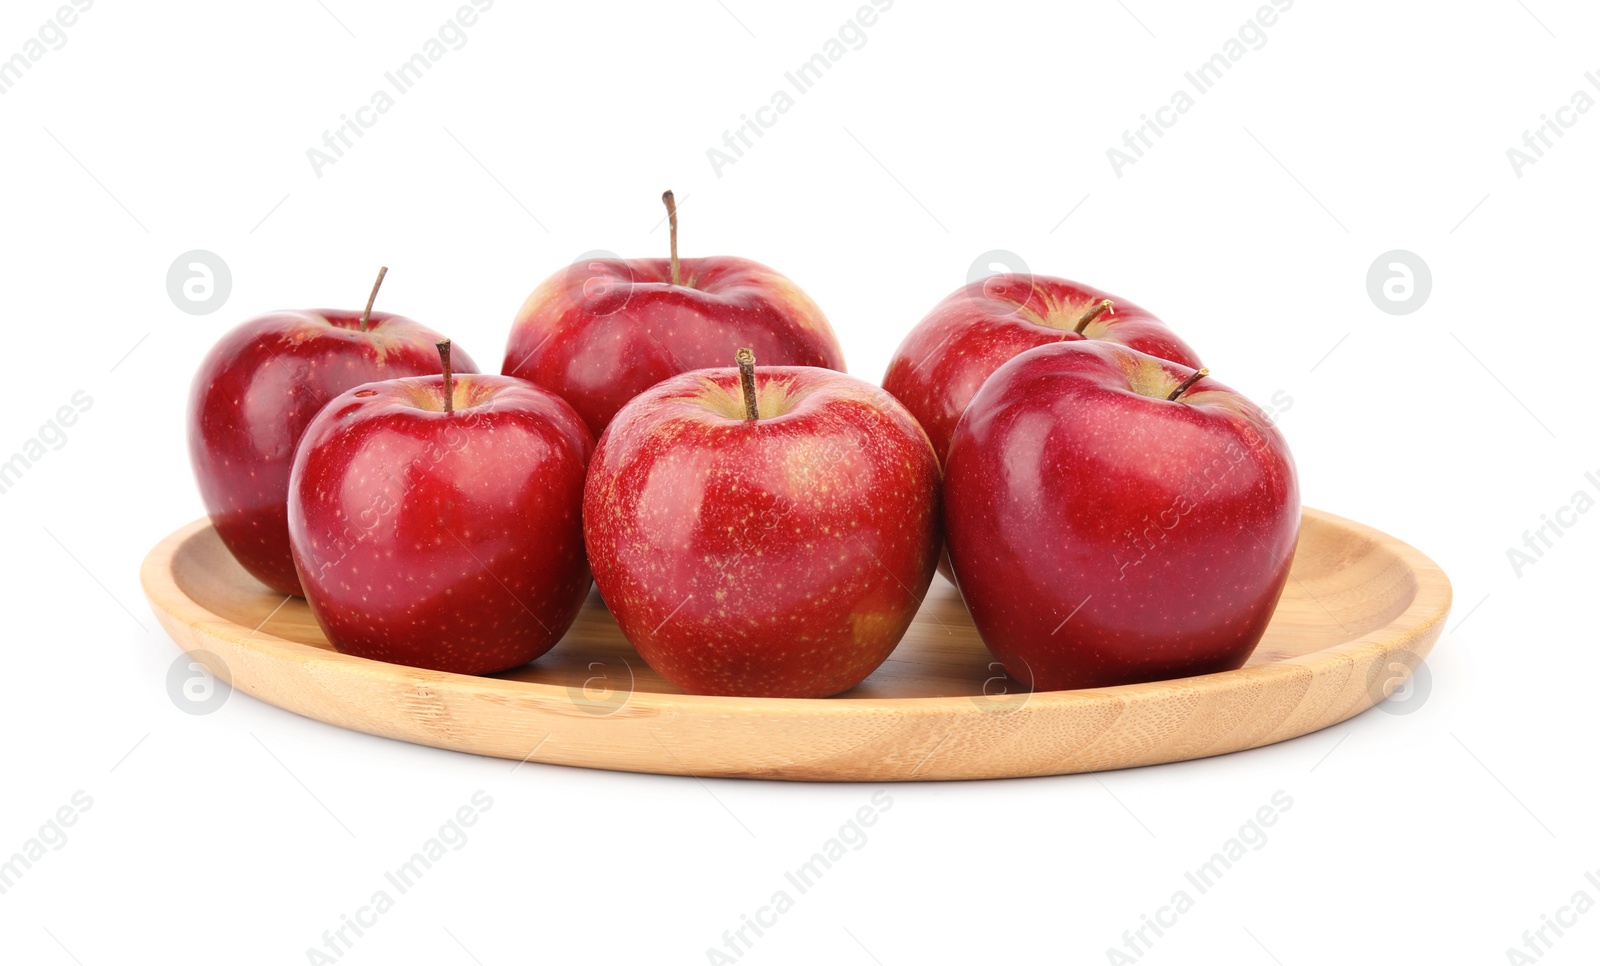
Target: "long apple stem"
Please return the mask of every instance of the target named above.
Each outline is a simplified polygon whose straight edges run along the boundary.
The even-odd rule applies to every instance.
[[[1201,379],[1209,375],[1209,370],[1206,368],[1201,368],[1193,373],[1179,384],[1167,397],[1167,401],[1175,401],[1186,391]]]
[[[451,365],[451,340],[447,338],[441,340],[436,343],[441,362],[443,377],[444,405],[444,413],[453,413],[454,380]]]
[[[1112,299],[1105,299],[1092,307],[1082,315],[1076,324],[1074,333],[1082,334],[1089,325],[1102,314],[1108,312],[1113,312],[1114,307]]]
[[[387,266],[382,266],[373,286],[364,310],[360,318],[360,330],[364,332],[368,331],[369,320],[376,297],[387,273]]]
[[[755,380],[755,357],[753,351],[747,347],[737,349],[736,355],[739,371],[747,420],[753,421],[759,419]]]
[[[678,228],[677,214],[674,193],[669,189],[663,193],[662,198],[668,212],[670,243],[670,260],[671,284],[676,285],[680,284],[680,271],[677,240]]]

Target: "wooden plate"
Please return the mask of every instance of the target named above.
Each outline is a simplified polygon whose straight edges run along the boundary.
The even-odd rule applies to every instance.
[[[339,654],[328,646],[303,600],[272,594],[238,567],[206,520],[191,523],[155,546],[142,565],[141,580],[154,612],[173,639],[235,689],[299,714],[364,732],[436,747],[510,759],[669,774],[847,781],[966,779],[1066,774],[1193,759],[1262,746],[1331,726],[1373,706],[1417,666],[1439,635],[1451,601],[1450,582],[1435,563],[1408,545],[1352,521],[1308,508],[1289,584],[1265,637],[1246,668],[1237,671],[1109,689],[1011,694],[952,586],[937,577],[910,631],[884,666],[848,694],[828,699],[752,699],[685,695],[653,673],[630,648],[596,593],[555,650],[526,667],[490,678],[413,669]]]

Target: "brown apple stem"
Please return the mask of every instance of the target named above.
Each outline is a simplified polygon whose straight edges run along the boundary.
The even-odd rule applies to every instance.
[[[444,402],[444,413],[453,413],[454,380],[451,365],[451,340],[447,338],[441,340],[436,343],[441,362],[443,378]]]
[[[1081,335],[1089,325],[1102,314],[1113,310],[1113,300],[1105,299],[1092,307],[1082,315],[1076,324],[1074,332]]]
[[[1183,381],[1166,397],[1168,401],[1175,401],[1186,391],[1201,379],[1209,375],[1209,370],[1206,368],[1201,368],[1193,373]]]
[[[671,284],[676,285],[680,284],[680,273],[677,238],[678,230],[677,214],[674,193],[670,190],[663,192],[662,199],[668,211],[670,242],[670,260]]]
[[[759,418],[755,381],[755,357],[753,351],[747,347],[737,349],[736,355],[739,371],[747,420],[755,421]]]
[[[364,310],[360,318],[360,330],[365,333],[368,329],[369,320],[376,297],[387,273],[387,266],[382,266],[373,286]]]

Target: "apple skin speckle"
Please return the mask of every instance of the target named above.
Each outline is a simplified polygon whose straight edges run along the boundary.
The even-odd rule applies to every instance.
[[[591,585],[580,523],[583,485],[593,440],[576,411],[554,394],[512,377],[468,374],[455,376],[454,412],[444,413],[442,377],[416,377],[373,383],[342,394],[330,402],[308,426],[291,471],[288,506],[289,533],[296,567],[311,611],[331,643],[343,653],[430,669],[484,675],[520,666],[547,652],[571,626]]]
[[[1044,275],[1002,273],[969,283],[946,297],[908,333],[894,354],[881,385],[906,407],[927,433],[942,465],[946,458],[951,436],[961,415],[986,379],[1003,363],[1029,349],[1065,341],[1100,340],[1121,344],[1198,370],[1202,365],[1196,353],[1154,315],[1137,305],[1082,283]],[[1081,334],[1074,331],[1078,320],[1109,298],[1113,308],[1099,313]],[[947,554],[942,559],[938,571],[953,580]]]
[[[1225,671],[1243,666],[1264,633],[1289,574],[1300,526],[1300,500],[1295,468],[1285,439],[1255,404],[1217,381],[1204,377],[1174,402],[1166,398],[1192,371],[1124,346],[1085,339],[1027,350],[996,370],[971,401],[954,432],[945,466],[945,530],[956,581],[982,638],[1012,678],[1039,691],[1101,687]]]
[[[846,365],[841,347],[821,308],[791,281],[766,265],[731,256],[680,259],[680,284],[672,285],[669,259],[601,259],[577,263],[547,278],[525,301],[512,327],[501,372],[545,386],[571,402],[597,437],[626,402],[662,380],[685,371],[728,364],[739,346],[751,347],[762,364],[823,367],[843,371]]]
[[[637,397],[620,411],[597,445],[585,492],[585,536],[599,591],[629,640],[652,669],[690,693],[771,697],[825,697],[858,685],[886,659],[906,631],[931,580],[939,548],[939,470],[930,444],[910,414],[883,390],[843,374],[819,368],[758,365],[755,376],[762,418],[745,420],[737,369],[699,370],[668,379]]]
[[[247,321],[225,334],[204,360],[192,384],[187,417],[189,452],[204,505],[224,544],[247,571],[277,593],[303,595],[290,552],[286,511],[289,475],[296,447],[308,423],[329,400],[345,390],[375,380],[440,373],[441,365],[435,343],[443,336],[409,319],[386,312],[372,312],[366,333],[359,330],[359,312],[325,309],[275,312]],[[452,365],[457,372],[477,372],[476,364],[458,347]]]
[[[1051,276],[1005,273],[975,281],[946,297],[909,333],[897,349],[883,379],[883,387],[897,398],[924,427],[941,462],[945,459],[956,423],[984,381],[1002,364],[1030,348],[1067,341],[1099,340],[1122,344],[1197,370],[1202,364],[1195,352],[1153,314],[1130,302],[1087,285]],[[1108,298],[1114,303],[1112,309],[1097,316],[1081,335],[1073,331],[1077,319]]]

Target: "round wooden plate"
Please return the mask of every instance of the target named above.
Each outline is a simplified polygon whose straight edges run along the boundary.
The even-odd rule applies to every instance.
[[[593,592],[573,628],[554,650],[528,666],[489,678],[434,672],[338,654],[327,644],[303,600],[273,594],[243,572],[205,519],[186,526],[156,545],[142,564],[141,581],[157,617],[176,642],[236,689],[287,710],[347,728],[426,745],[510,759],[667,774],[843,781],[974,779],[1076,773],[1201,758],[1270,744],[1330,726],[1365,710],[1392,691],[1432,648],[1449,610],[1452,589],[1443,571],[1419,551],[1374,529],[1308,508],[1290,580],[1265,637],[1245,668],[1231,672],[1113,688],[1025,694],[1004,677],[981,642],[954,587],[937,577],[911,628],[889,660],[857,689],[831,699],[755,699],[685,695],[653,673],[634,652]]]

